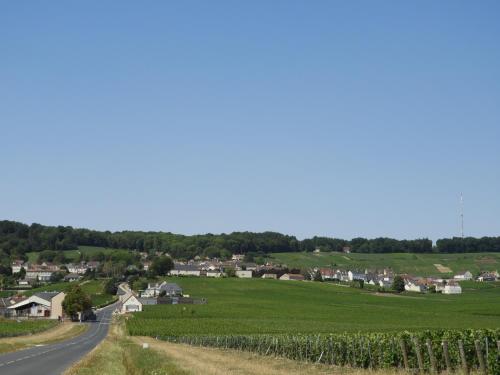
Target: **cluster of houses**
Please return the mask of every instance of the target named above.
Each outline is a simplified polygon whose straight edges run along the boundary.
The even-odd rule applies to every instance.
[[[473,274],[469,271],[464,272],[456,275],[451,279],[428,277],[417,277],[406,274],[399,275],[404,279],[404,287],[406,291],[419,292],[421,293],[431,291],[446,294],[462,294],[462,289],[458,281],[474,280]],[[391,289],[394,279],[394,273],[390,270],[385,269],[381,272],[371,272],[367,270],[363,272],[328,268],[317,268],[312,271],[320,273],[323,280],[327,280],[344,282],[361,281],[370,285],[377,286],[384,289]],[[485,272],[480,274],[475,281],[496,281],[499,277],[498,272]]]
[[[18,281],[19,286],[29,287],[31,285],[37,282],[47,282],[51,281],[54,274],[60,271],[63,266],[67,269],[68,273],[64,278],[65,281],[76,281],[82,278],[85,273],[89,271],[95,271],[98,267],[100,263],[96,261],[83,262],[74,264],[75,263],[70,263],[62,265],[58,265],[47,262],[44,262],[40,264],[26,262],[18,260],[11,263],[12,273],[20,273],[22,268],[26,272],[24,278]]]
[[[143,310],[143,306],[147,305],[170,304],[202,304],[206,303],[206,299],[194,299],[187,295],[184,295],[182,288],[175,283],[172,283],[164,281],[160,283],[149,283],[147,288],[136,293],[135,291],[131,290],[127,283],[123,283],[119,285],[117,293],[119,302],[116,312],[122,314],[134,312],[139,312]]]
[[[273,270],[280,269],[280,266],[276,266],[270,263],[263,265],[258,265],[252,262],[244,262],[244,255],[240,254],[234,254],[231,260],[223,261],[217,259],[205,260],[195,259],[188,262],[174,262],[174,268],[168,273],[172,276],[218,277],[224,277],[228,275],[229,270],[234,271],[236,277],[245,278],[251,278],[258,274],[261,274]]]

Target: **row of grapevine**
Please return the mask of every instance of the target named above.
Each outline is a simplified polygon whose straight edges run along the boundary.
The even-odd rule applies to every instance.
[[[494,330],[467,330],[459,331],[447,330],[418,332],[338,334],[322,335],[256,335],[196,336],[160,336],[156,338],[168,341],[195,345],[251,351],[264,355],[280,356],[295,360],[354,367],[371,368],[409,367],[415,369],[422,367],[430,372],[433,365],[437,371],[446,370],[446,359],[443,347],[443,341],[448,344],[448,364],[457,369],[462,367],[464,358],[470,369],[479,368],[480,362],[477,349],[479,349],[487,371],[492,374],[500,374],[500,329]],[[460,354],[458,342],[463,344],[463,360]],[[406,352],[406,365],[404,356]]]

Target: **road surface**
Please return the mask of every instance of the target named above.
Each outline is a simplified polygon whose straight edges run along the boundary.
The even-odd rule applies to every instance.
[[[53,344],[49,344],[0,355],[0,375],[27,375],[31,374],[58,375],[60,374],[96,346],[107,334],[115,304],[113,304],[97,312],[97,322],[84,323],[90,325],[89,329],[81,335]]]

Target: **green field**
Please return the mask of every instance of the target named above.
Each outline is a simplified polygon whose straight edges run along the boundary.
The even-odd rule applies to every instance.
[[[144,312],[135,314],[126,324],[132,334],[152,335],[196,335],[308,333],[322,333],[417,330],[445,328],[455,329],[470,328],[500,328],[500,283],[483,284],[472,282],[465,282],[463,295],[422,294],[380,295],[367,291],[327,283],[250,279],[169,278],[183,287],[185,293],[195,297],[205,297],[209,302],[205,305],[166,305],[146,306]]]
[[[106,281],[104,278],[99,280],[93,280],[81,283],[82,289],[91,296],[93,306],[99,306],[108,303],[115,299],[116,297],[112,295],[104,293],[104,285]],[[24,294],[28,296],[32,295],[37,292],[52,291],[65,291],[76,283],[62,282],[45,285],[28,291],[27,290]]]
[[[299,252],[301,253],[276,253],[270,254],[267,260],[276,263],[286,264],[289,268],[306,268],[320,266],[332,266],[342,268],[353,268],[362,270],[367,269],[377,269],[390,268],[398,273],[405,273],[423,276],[437,276],[450,275],[438,271],[434,264],[440,264],[451,269],[453,274],[469,270],[474,274],[484,270],[488,271],[500,269],[500,253],[428,254],[398,253],[376,254],[353,253],[347,254],[335,252],[309,253]]]
[[[73,262],[78,260],[80,254],[91,256],[101,252],[106,255],[119,254],[129,254],[131,250],[108,248],[88,246],[79,246],[77,250],[65,250],[64,254],[69,260]],[[38,258],[39,252],[27,252],[28,261],[33,263],[37,262]]]
[[[58,321],[50,320],[34,320],[20,321],[8,319],[0,319],[0,337],[9,337],[30,334],[32,334],[43,331],[56,325]]]

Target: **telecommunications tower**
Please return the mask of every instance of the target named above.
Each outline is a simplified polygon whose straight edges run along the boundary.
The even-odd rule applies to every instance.
[[[463,200],[463,195],[461,192],[460,197],[460,220],[461,236],[462,240],[464,237],[464,221]]]

